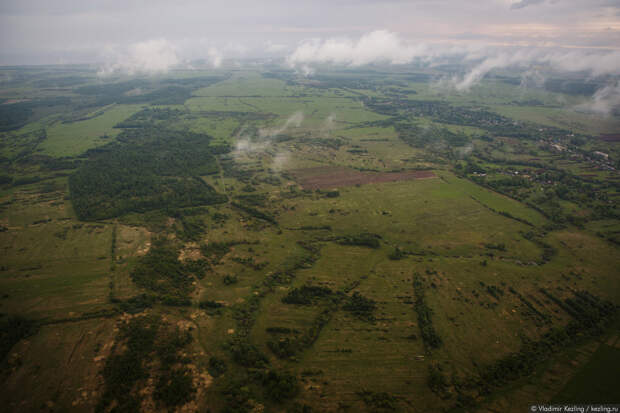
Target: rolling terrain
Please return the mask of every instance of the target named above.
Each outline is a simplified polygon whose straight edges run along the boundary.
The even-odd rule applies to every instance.
[[[157,76],[100,78],[88,67],[5,67],[0,87],[0,281],[1,344],[0,405],[13,412],[45,411],[380,412],[521,412],[535,402],[618,402],[613,383],[620,383],[620,328],[616,314],[620,301],[619,116],[600,118],[573,110],[589,97],[570,90],[527,89],[508,79],[489,76],[469,92],[447,92],[436,85],[440,70],[415,74],[415,68],[329,69],[309,78],[265,64],[251,68],[174,71]]]

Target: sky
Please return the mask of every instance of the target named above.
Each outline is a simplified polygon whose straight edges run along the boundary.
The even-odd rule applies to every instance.
[[[435,53],[430,49],[463,48],[470,50],[491,46],[517,46],[521,48],[620,49],[620,0],[315,0],[311,1],[269,0],[230,0],[226,1],[194,0],[3,0],[0,4],[0,65],[30,64],[102,63],[111,71],[128,59],[137,72],[149,66],[149,54],[161,55],[153,65],[159,69],[187,60],[204,59],[218,66],[224,59],[275,56],[285,57],[293,64],[304,61],[292,58],[301,46],[353,43],[373,33],[390,33],[400,42],[389,47],[416,47],[430,54]],[[353,58],[344,63],[355,64],[360,63]],[[367,46],[381,46],[380,41]]]

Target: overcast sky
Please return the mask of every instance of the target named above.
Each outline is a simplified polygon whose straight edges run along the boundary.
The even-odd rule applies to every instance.
[[[229,0],[225,1],[191,0],[1,0],[0,5],[0,64],[85,63],[99,62],[133,45],[151,41],[165,42],[178,59],[252,57],[268,54],[288,55],[302,41],[310,39],[354,39],[376,30],[390,31],[410,43],[479,44],[608,48],[620,48],[620,0],[316,0],[310,1],[272,0]]]

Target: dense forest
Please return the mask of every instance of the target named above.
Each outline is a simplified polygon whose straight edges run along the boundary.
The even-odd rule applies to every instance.
[[[224,202],[226,198],[217,192],[199,177],[217,172],[217,165],[214,155],[228,148],[210,145],[211,139],[209,135],[151,128],[125,130],[119,136],[118,141],[101,148],[88,152],[89,162],[84,163],[70,178],[69,182],[74,209],[80,219],[88,220],[110,218],[130,212],[144,212],[149,210],[214,204]]]

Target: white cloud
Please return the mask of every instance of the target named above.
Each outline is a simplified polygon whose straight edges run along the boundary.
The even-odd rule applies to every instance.
[[[300,127],[303,120],[304,116],[302,111],[296,111],[281,125],[273,128],[263,128],[258,131],[258,139],[247,134],[244,128],[238,134],[236,138],[235,150],[233,152],[233,156],[236,158],[253,154],[254,153],[266,151],[271,146],[273,138],[292,127]],[[280,166],[284,164],[288,158],[288,155],[283,154],[280,160],[276,154],[274,162]]]
[[[579,105],[575,108],[576,110],[608,116],[615,110],[620,109],[620,81],[608,85],[596,91],[589,102]]]
[[[290,159],[290,153],[288,152],[280,151],[276,153],[276,154],[272,159],[271,167],[274,171],[279,172],[287,165]]]
[[[299,128],[302,122],[303,122],[304,116],[302,111],[297,111],[290,116],[283,125],[275,128],[265,128],[259,130],[259,136],[262,138],[269,139],[274,137],[282,133],[291,127]]]
[[[176,49],[171,43],[164,39],[153,39],[142,42],[135,43],[130,45],[124,50],[120,50],[115,47],[108,47],[104,52],[104,58],[106,61],[97,74],[105,76],[115,73],[124,73],[132,75],[137,73],[152,74],[167,72],[173,66],[179,64],[179,59],[177,55]]]
[[[221,66],[223,58],[222,54],[218,49],[214,47],[210,47],[207,52],[207,53],[209,60],[213,67],[217,68]]]
[[[376,30],[364,35],[356,42],[349,39],[330,39],[322,41],[318,39],[302,42],[287,59],[287,63],[293,67],[306,65],[312,63],[330,63],[357,66],[373,63],[384,62],[395,64],[402,64],[411,62],[414,58],[423,55],[426,47],[422,45],[415,46],[405,43],[397,34],[384,30]]]
[[[513,67],[529,69],[533,66],[540,65],[559,71],[583,71],[594,77],[604,75],[620,75],[620,51],[604,49],[598,50],[538,47],[500,46],[492,46],[478,44],[416,43],[407,42],[395,33],[383,30],[366,33],[357,40],[331,38],[324,40],[315,39],[302,42],[286,59],[287,63],[306,76],[314,74],[317,64],[335,64],[349,66],[359,66],[374,63],[404,64],[416,61],[432,65],[444,63],[449,59],[457,58],[471,67],[465,75],[453,77],[443,84],[461,91],[467,91],[481,80],[492,70]]]
[[[534,48],[513,48],[501,49],[495,48],[486,50],[486,56],[465,75],[461,77],[454,77],[451,82],[458,91],[466,91],[479,82],[487,74],[492,70],[510,67],[527,68],[526,75],[534,65],[543,65],[553,70],[565,72],[586,72],[589,76],[614,75],[620,75],[620,51],[601,50],[597,51],[581,50]],[[471,60],[480,59],[479,55],[471,55],[466,58]]]

